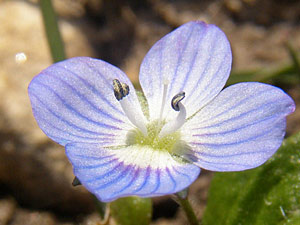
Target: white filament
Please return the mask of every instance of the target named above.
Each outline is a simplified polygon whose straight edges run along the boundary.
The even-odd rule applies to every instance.
[[[169,134],[173,133],[179,129],[185,122],[186,116],[186,110],[184,106],[180,101],[178,104],[180,110],[178,115],[175,120],[173,120],[164,125],[159,134],[159,138],[161,138]]]
[[[143,116],[136,110],[134,110],[134,109],[126,97],[119,100],[119,101],[122,108],[124,112],[132,124],[139,128],[144,135],[145,136],[147,136],[147,129],[145,124],[145,120]]]

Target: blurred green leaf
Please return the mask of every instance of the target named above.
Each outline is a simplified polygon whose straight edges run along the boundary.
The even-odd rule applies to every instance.
[[[299,77],[297,73],[297,71],[294,66],[294,64],[290,64],[290,65],[283,66],[278,68],[272,69],[267,68],[267,69],[252,70],[246,71],[236,71],[232,72],[226,84],[228,86],[236,83],[243,82],[253,81],[269,83],[275,79],[280,82],[286,83],[289,84],[294,84],[295,78],[298,82],[299,81]],[[292,77],[293,81],[290,81]]]
[[[51,0],[40,0],[40,7],[43,19],[43,21],[49,46],[51,53],[52,58],[54,62],[57,62],[65,59],[64,45],[61,36],[57,21],[56,15],[54,10],[53,7]]]
[[[286,47],[290,56],[291,59],[294,65],[294,68],[295,70],[298,74],[300,77],[300,60],[297,52],[293,46],[292,47],[291,43],[287,42],[286,45]]]
[[[254,81],[260,82],[271,83],[277,82],[292,85],[300,82],[300,62],[298,53],[291,44],[287,43],[286,46],[292,62],[286,65],[281,66],[274,68],[266,68],[253,70],[237,71],[232,71],[226,85],[230,85],[241,82]]]
[[[274,156],[263,165],[255,169],[241,172],[223,173],[216,173],[213,179],[210,190],[207,207],[203,219],[203,225],[238,225],[236,224],[247,225],[300,225],[300,132],[284,141],[281,147]]]
[[[146,225],[150,224],[152,215],[152,204],[151,199],[147,198],[131,197],[127,197],[125,198],[121,198],[111,203],[110,208],[112,217],[116,220],[117,224],[122,225]]]

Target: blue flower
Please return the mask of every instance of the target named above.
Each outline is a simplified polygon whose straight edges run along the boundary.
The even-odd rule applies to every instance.
[[[241,171],[259,166],[274,154],[281,144],[285,134],[286,116],[295,110],[295,105],[292,99],[280,89],[270,85],[254,82],[238,83],[222,90],[230,74],[232,58],[230,45],[225,35],[218,27],[200,22],[189,22],[170,33],[157,42],[148,53],[141,64],[139,79],[145,98],[136,92],[128,77],[119,69],[103,61],[86,57],[72,58],[55,64],[44,70],[32,80],[28,89],[34,115],[40,127],[51,139],[65,147],[67,155],[74,168],[74,173],[85,187],[102,201],[107,202],[123,196],[135,195],[145,197],[159,196],[178,192],[189,186],[198,176],[201,168],[214,171]]]

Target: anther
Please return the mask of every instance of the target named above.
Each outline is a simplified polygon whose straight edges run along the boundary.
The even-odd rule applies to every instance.
[[[129,86],[126,84],[121,82],[117,79],[115,79],[114,78],[113,83],[114,94],[117,100],[120,101],[121,99],[129,94]]]
[[[185,92],[181,92],[177,94],[172,98],[171,103],[172,108],[176,111],[180,111],[179,104],[179,102],[183,100],[185,97]]]

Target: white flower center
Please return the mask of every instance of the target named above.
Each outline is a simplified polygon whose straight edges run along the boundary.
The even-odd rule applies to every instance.
[[[163,96],[159,119],[158,122],[155,122],[157,128],[156,132],[157,138],[161,139],[168,135],[175,133],[184,123],[186,118],[186,110],[184,106],[181,102],[185,96],[185,92],[181,92],[174,96],[171,102],[171,106],[175,111],[179,111],[178,115],[175,119],[165,123],[162,118],[164,109],[166,102],[167,91],[169,82],[166,80],[164,80]],[[146,128],[150,126],[145,125],[143,118],[133,107],[131,107],[130,103],[126,97],[129,93],[129,87],[127,84],[123,83],[116,79],[114,79],[113,82],[114,93],[116,98],[119,102],[124,112],[133,125],[135,125],[142,133],[146,138],[149,132]]]
[[[167,121],[163,118],[163,113],[165,106],[168,87],[168,81],[164,81],[163,98],[160,113],[160,118],[151,121],[145,124],[143,116],[129,104],[131,103],[126,96],[129,94],[129,86],[115,79],[113,82],[114,93],[116,98],[119,102],[124,112],[133,125],[134,125],[138,128],[129,131],[126,138],[126,142],[128,146],[147,147],[155,151],[170,152],[174,157],[179,156],[183,160],[193,161],[192,157],[193,155],[189,146],[181,139],[181,135],[179,130],[185,122],[186,118],[186,109],[181,102],[185,96],[185,92],[181,92],[174,96],[171,101],[171,105],[174,110],[179,112],[175,120]]]

